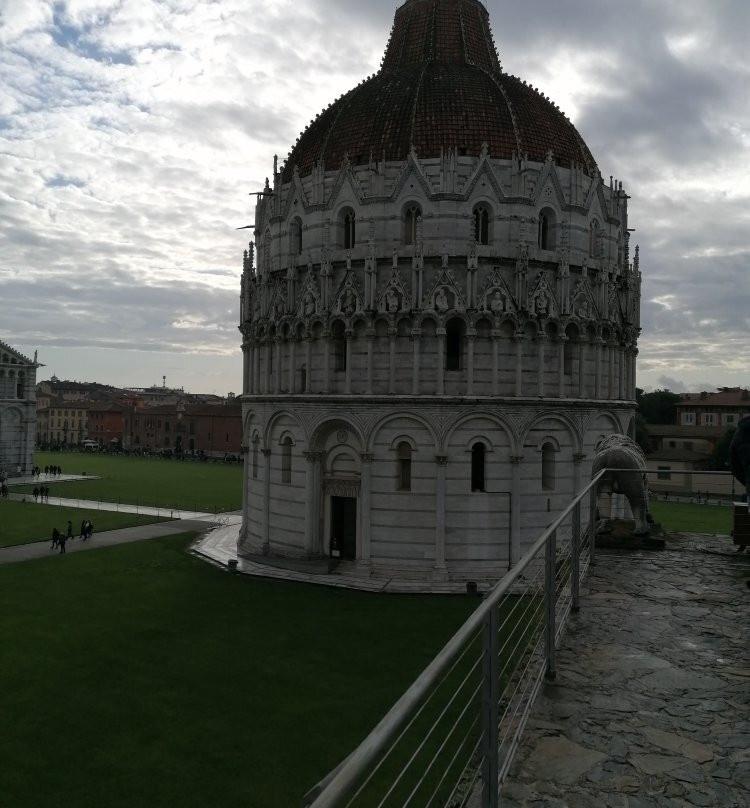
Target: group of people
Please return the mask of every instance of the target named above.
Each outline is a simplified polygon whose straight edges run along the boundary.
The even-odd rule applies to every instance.
[[[72,522],[68,520],[66,531],[63,533],[55,527],[52,532],[52,542],[51,549],[55,549],[59,548],[60,553],[66,553],[66,541],[74,539]],[[93,533],[93,524],[88,518],[81,522],[80,533],[80,540],[85,541],[91,537]]]
[[[3,498],[8,498],[9,494],[9,489],[7,483],[3,481],[0,485],[0,496]]]
[[[45,486],[41,486],[33,488],[33,495],[35,502],[48,502],[49,496],[49,487]]]

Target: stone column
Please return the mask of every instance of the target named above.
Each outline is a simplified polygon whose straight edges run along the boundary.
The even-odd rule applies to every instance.
[[[497,330],[493,330],[491,334],[492,342],[493,359],[492,372],[492,395],[495,396],[499,395],[499,359],[500,337],[500,332]]]
[[[559,342],[558,371],[558,379],[559,385],[558,394],[559,398],[566,398],[565,366],[565,349],[568,342],[568,338],[564,336],[561,336]]]
[[[307,557],[314,557],[321,554],[319,529],[319,513],[321,492],[320,487],[320,461],[322,456],[322,452],[304,452],[303,456],[307,462],[306,485],[305,549]]]
[[[595,342],[595,399],[602,400],[602,358],[604,341],[599,337]]]
[[[270,491],[271,449],[261,449],[264,459],[264,487],[263,510],[262,541],[262,551],[263,555],[268,555],[270,548]]]
[[[305,353],[306,375],[306,392],[313,392],[313,379],[312,364],[311,360],[312,356],[312,344],[311,337],[308,333],[305,338]]]
[[[394,328],[390,328],[388,332],[389,338],[389,368],[388,391],[389,394],[393,394],[396,392],[395,387],[396,357],[396,342],[397,330]]]
[[[419,395],[420,391],[420,362],[421,340],[421,330],[412,330],[413,354],[413,374],[412,395]]]
[[[289,394],[295,394],[296,352],[296,339],[291,336],[288,342],[289,346],[289,357],[288,380],[288,390]]]
[[[537,343],[538,387],[538,397],[543,398],[545,394],[545,375],[544,371],[545,361],[545,343],[547,339],[546,334],[540,332],[536,338]]]
[[[241,454],[243,461],[242,478],[243,506],[242,519],[238,543],[238,552],[240,551],[243,541],[247,539],[248,527],[248,518],[249,510],[248,506],[249,500],[250,470],[249,446],[246,443],[249,437],[243,434],[243,442],[241,446]]]
[[[351,395],[352,369],[352,347],[353,331],[347,330],[345,333],[345,395]]]
[[[524,334],[517,332],[514,336],[514,341],[516,344],[516,368],[515,391],[515,397],[522,397],[523,373],[523,350]]]
[[[579,343],[578,370],[578,398],[585,398],[585,357],[586,343],[582,338]]]
[[[586,454],[576,453],[573,456],[573,492],[576,496],[582,487],[581,470],[582,462],[586,459]]]
[[[367,368],[366,372],[367,376],[366,381],[366,395],[373,395],[373,373],[374,351],[374,342],[375,336],[373,332],[368,331],[366,336],[367,340]]]
[[[278,395],[281,390],[281,383],[283,359],[282,354],[282,341],[280,337],[277,337],[275,341],[275,366],[274,393]]]
[[[444,395],[445,367],[445,350],[446,332],[444,328],[437,328],[437,386],[436,394],[440,396]]]
[[[467,339],[467,395],[472,396],[474,393],[474,355],[476,334],[468,334]]]
[[[371,477],[372,465],[374,458],[374,454],[362,454],[360,498],[360,546],[357,550],[357,558],[364,564],[369,565],[371,558]]]
[[[266,355],[264,379],[264,393],[269,394],[271,391],[272,365],[273,357],[273,341],[269,338],[266,339]]]
[[[521,559],[521,529],[522,507],[522,490],[521,465],[524,459],[523,456],[510,456],[512,470],[511,491],[510,540],[511,548],[509,563],[509,568],[511,568]]]
[[[614,372],[615,352],[613,344],[610,342],[607,349],[608,361],[608,399],[612,399],[614,396]]]
[[[435,562],[434,566],[436,570],[441,571],[446,569],[445,558],[445,537],[446,533],[445,514],[446,480],[446,469],[448,461],[448,456],[440,455],[435,458],[437,466],[436,493],[436,529]]]
[[[247,393],[251,392],[250,386],[251,368],[251,347],[245,342],[242,347],[243,359],[243,392]]]
[[[330,339],[331,335],[329,331],[323,333],[324,351],[323,383],[321,392],[326,393],[330,392]]]

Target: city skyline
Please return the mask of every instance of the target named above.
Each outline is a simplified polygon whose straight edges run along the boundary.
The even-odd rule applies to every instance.
[[[298,134],[325,106],[378,69],[397,3],[288,2],[107,0],[15,4],[0,0],[0,139],[3,170],[0,174],[0,338],[47,366],[38,375],[139,387],[167,385],[221,395],[242,392],[238,301],[243,252],[251,232],[235,230],[253,220],[253,192],[262,188],[277,153],[282,163]],[[644,284],[638,386],[678,391],[750,384],[743,359],[750,351],[746,271],[750,262],[747,215],[750,198],[750,71],[743,49],[750,27],[750,7],[738,0],[713,3],[639,0],[626,6],[613,3],[496,0],[486,3],[504,69],[541,89],[571,117],[607,178],[613,174],[631,196],[632,247],[639,243]]]

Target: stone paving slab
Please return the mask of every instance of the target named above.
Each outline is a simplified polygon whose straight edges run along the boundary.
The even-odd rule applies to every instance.
[[[745,584],[750,575],[750,554],[735,554],[729,537],[692,536],[663,553],[601,553],[589,573],[578,613],[572,615],[557,656],[557,680],[544,683],[502,793],[502,808],[750,808],[750,592]]]

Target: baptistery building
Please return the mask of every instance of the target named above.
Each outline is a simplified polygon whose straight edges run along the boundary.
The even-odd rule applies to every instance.
[[[589,477],[596,446],[605,436],[632,430],[641,284],[638,253],[629,251],[628,196],[619,181],[605,178],[573,123],[544,94],[502,69],[485,7],[477,0],[409,0],[398,9],[380,70],[330,105],[304,130],[257,200],[253,242],[245,253],[241,297],[245,473],[243,519],[238,548],[240,559],[293,559],[302,564],[329,560],[343,573],[423,581],[490,580],[501,576]]]

